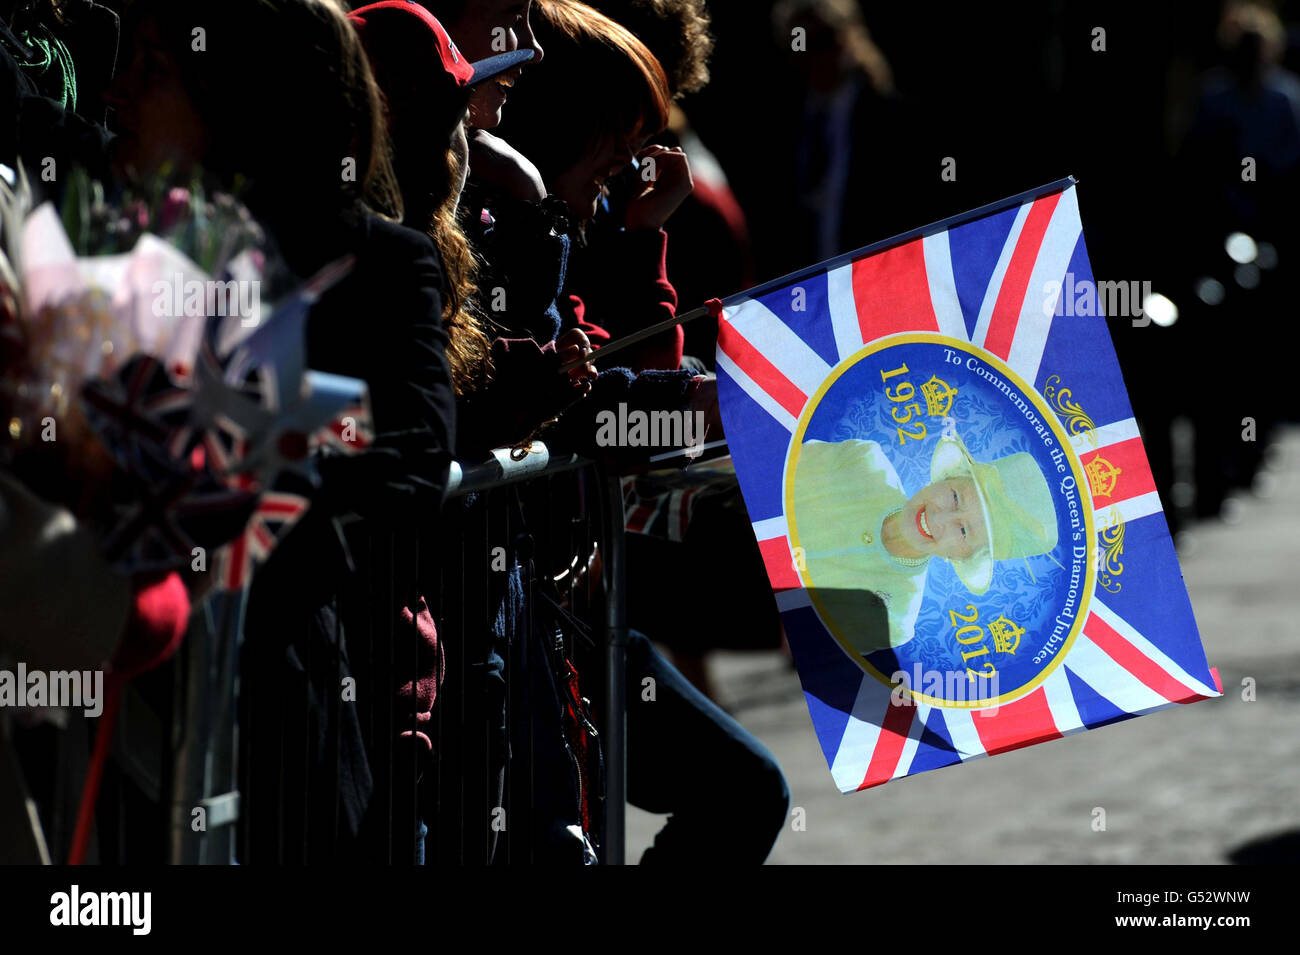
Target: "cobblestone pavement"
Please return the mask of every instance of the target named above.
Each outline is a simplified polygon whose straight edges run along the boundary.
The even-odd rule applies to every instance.
[[[1254,493],[1229,502],[1224,520],[1199,525],[1178,540],[1183,570],[1210,663],[1219,669],[1226,695],[1052,742],[912,777],[854,795],[840,795],[831,781],[792,667],[778,654],[717,654],[711,659],[722,702],[773,751],[785,770],[795,806],[806,811],[806,831],[787,826],[770,856],[771,863],[1220,863],[1242,845],[1287,834],[1293,863],[1300,825],[1300,578],[1300,434],[1298,429],[1277,442]],[[635,861],[664,819],[629,807],[628,860]],[[1106,809],[1106,831],[1092,831],[1095,807]],[[1256,701],[1243,701],[1243,680],[1255,680]]]

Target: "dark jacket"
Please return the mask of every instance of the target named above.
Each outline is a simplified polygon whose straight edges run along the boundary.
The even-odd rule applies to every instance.
[[[490,386],[458,403],[462,426],[458,457],[477,461],[493,448],[520,442],[557,414],[560,421],[536,436],[559,449],[598,458],[607,454],[595,444],[597,414],[625,402],[633,410],[681,409],[693,389],[691,372],[679,371],[683,335],[678,327],[629,350],[620,357],[636,370],[658,369],[654,374],[640,375],[625,367],[604,368],[591,394],[583,399],[559,373],[553,343],[557,336],[572,328],[582,329],[596,348],[616,337],[673,316],[677,297],[666,276],[666,234],[661,230],[601,235],[601,251],[582,250],[591,267],[579,287],[571,273],[572,227],[554,199],[533,203],[491,198],[491,209],[465,223],[484,264],[479,283],[483,304],[498,336],[493,347],[494,374]],[[595,324],[585,299],[574,293],[594,294],[612,329]],[[467,190],[467,209],[480,208],[484,197],[477,190]]]
[[[438,256],[428,237],[369,214],[353,220],[280,238],[297,273],[305,275],[347,252],[357,256],[353,271],[315,304],[307,326],[309,368],[364,379],[369,387],[376,438],[371,448],[357,455],[328,457],[320,462],[321,488],[310,510],[255,575],[247,614],[243,687],[254,732],[249,778],[254,846],[285,846],[289,859],[385,858],[390,829],[411,814],[440,658],[429,627],[422,625],[420,598],[431,582],[421,579],[419,552],[435,545],[436,524],[455,438],[453,396],[441,322],[443,276]],[[279,821],[277,803],[305,807]],[[412,844],[397,842],[397,862]],[[341,684],[355,679],[349,699]]]

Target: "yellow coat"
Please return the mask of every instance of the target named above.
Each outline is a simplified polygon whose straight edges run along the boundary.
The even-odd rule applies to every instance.
[[[896,647],[911,639],[925,584],[927,564],[907,567],[887,552],[881,542],[881,525],[886,517],[903,506],[908,498],[883,448],[875,441],[852,440],[831,443],[811,440],[802,445],[795,467],[791,529],[792,545],[802,549],[805,582],[816,608],[835,634],[863,654],[886,647]]]

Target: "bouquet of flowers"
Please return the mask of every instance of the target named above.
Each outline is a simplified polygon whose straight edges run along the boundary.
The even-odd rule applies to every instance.
[[[316,482],[312,453],[325,446],[342,454],[362,450],[370,443],[364,383],[307,370],[305,327],[311,304],[352,268],[349,258],[329,265],[304,285],[291,287],[288,272],[247,210],[227,195],[206,196],[199,188],[161,188],[151,196],[126,195],[110,204],[97,184],[80,174],[67,186],[62,209],[33,202],[21,172],[13,182],[0,181],[0,417],[9,439],[0,444],[0,464],[47,500],[67,506],[93,533],[109,565],[152,589],[182,589],[181,617],[203,590],[201,609],[180,622],[221,666],[214,685],[233,687],[251,574],[308,508]],[[112,659],[103,716],[88,770],[68,861],[83,859],[124,682],[173,653],[179,638],[164,634],[135,639],[129,630]],[[225,723],[210,728],[205,747],[231,746],[233,705],[225,705]],[[271,311],[261,306],[264,287],[278,305]]]
[[[224,588],[240,589],[253,565],[306,509],[315,480],[310,451],[326,443],[344,451],[363,448],[368,434],[364,385],[357,380],[313,373],[305,368],[305,321],[312,302],[350,269],[350,261],[334,263],[304,285],[290,289],[288,271],[247,209],[227,195],[206,196],[197,186],[160,188],[155,196],[126,195],[110,204],[97,184],[79,172],[66,189],[63,209],[33,204],[25,181],[0,182],[0,415],[9,435],[0,460],[19,473],[45,473],[41,488],[101,533],[106,558],[125,573],[190,567],[199,553],[214,551]],[[280,300],[274,311],[262,307],[263,287]],[[344,429],[354,438],[341,444],[336,438]]]

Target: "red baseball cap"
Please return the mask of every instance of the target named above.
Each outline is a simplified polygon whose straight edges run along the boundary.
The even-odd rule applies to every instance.
[[[515,50],[471,63],[464,57],[439,21],[424,7],[410,0],[384,0],[355,9],[349,16],[371,55],[382,49],[386,55],[415,56],[426,54],[436,57],[446,73],[458,87],[467,88],[506,72],[532,59],[533,50]]]

